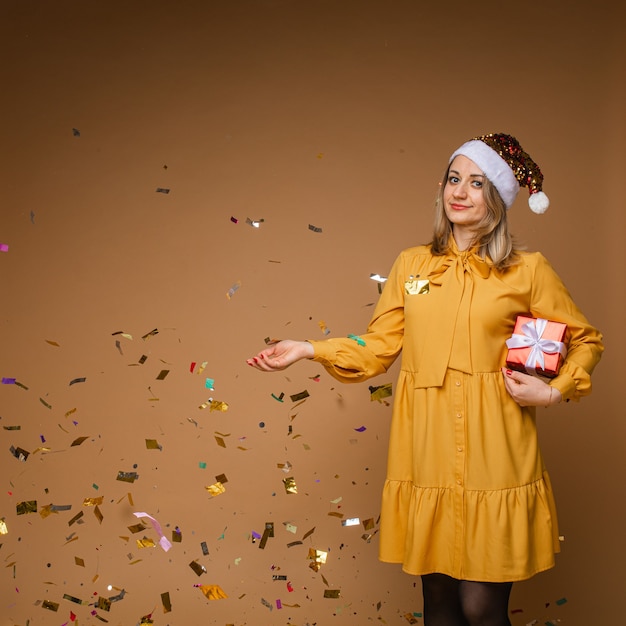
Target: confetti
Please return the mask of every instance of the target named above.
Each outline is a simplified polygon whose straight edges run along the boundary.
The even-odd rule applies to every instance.
[[[1,384],[16,384],[16,379],[14,378],[3,377],[1,382],[3,383]]]
[[[33,501],[25,501],[21,502],[16,505],[16,511],[17,515],[21,515],[31,513],[37,513],[37,501],[35,500]]]
[[[296,494],[298,493],[295,478],[291,477],[288,477],[282,480],[287,494]]]
[[[255,228],[259,228],[260,224],[264,222],[264,219],[257,220],[253,220],[249,218],[246,218],[246,224],[247,224]]]
[[[209,389],[210,390],[214,390],[214,386],[215,382],[214,379],[208,378],[206,378],[205,383],[205,388]]]
[[[231,222],[236,224],[238,223],[238,219],[232,216],[231,216],[230,220]]]
[[[284,394],[285,396],[284,392],[281,392],[279,396],[276,396],[276,395],[272,393],[271,396],[277,401],[282,403],[283,402]]]
[[[331,598],[335,599],[340,598],[340,590],[334,589],[326,589],[328,590],[324,590],[324,594],[323,597],[326,598]]]
[[[194,572],[199,576],[207,572],[206,568],[202,565],[196,561],[193,561],[189,563],[189,565]]]
[[[208,600],[218,600],[223,599],[228,597],[226,593],[222,589],[219,585],[201,585],[200,588],[202,592]]]
[[[145,518],[149,519],[153,527],[159,536],[160,538],[159,544],[166,553],[171,547],[171,544],[167,538],[163,535],[162,529],[159,523],[155,518],[148,514],[144,512],[136,512],[132,514],[141,519]]]
[[[142,336],[141,338],[145,341],[158,334],[159,332],[157,328],[156,328]]]
[[[87,436],[82,436],[77,438],[72,442],[70,447],[74,447],[79,446],[86,440],[90,437]]]
[[[69,386],[71,386],[75,384],[80,383],[86,382],[86,377],[80,377],[78,378],[72,379],[69,384]]]
[[[360,427],[353,429],[358,432],[364,432],[366,429],[365,425]]]
[[[220,495],[226,491],[224,486],[221,482],[217,482],[209,486],[204,487],[209,493],[212,497],[216,497],[216,496]]]
[[[308,225],[309,230],[314,231],[312,232],[320,233],[322,232],[322,228],[321,227],[317,227],[311,224]]]
[[[362,346],[366,346],[366,342],[360,337],[356,335],[350,334],[348,334],[348,338],[353,340],[357,342],[358,345]]]
[[[387,277],[384,277],[379,274],[370,274],[370,279],[371,279],[379,283],[383,283],[387,281]]]
[[[170,193],[170,189],[169,188],[165,188],[157,187],[156,190],[157,193],[168,194]]]
[[[238,289],[241,287],[241,281],[236,281],[226,293],[226,297],[230,300]]]
[[[305,390],[301,392],[290,396],[291,401],[294,402],[305,399],[305,398],[309,397],[309,392]]]
[[[85,567],[85,564],[84,559],[83,559],[79,557],[75,556],[74,559],[77,566]]]
[[[163,612],[166,613],[171,612],[172,608],[171,603],[169,592],[165,592],[161,594],[161,600],[163,608]]]
[[[6,523],[5,518],[1,518],[0,521],[0,535],[4,535],[8,534],[8,527]]]
[[[99,505],[103,503],[103,496],[98,496],[100,497],[93,497],[85,498],[83,501],[83,506],[95,506]]]
[[[42,608],[57,612],[59,607],[59,604],[51,601],[45,600],[42,603]]]
[[[167,376],[169,374],[170,370],[161,370],[157,377],[155,378],[158,380],[164,380]]]
[[[154,449],[162,451],[162,446],[159,444],[157,440],[153,439],[145,439],[146,448],[149,449]]]
[[[80,137],[81,135],[81,134],[80,130],[76,128],[72,128],[72,133],[74,137]]]
[[[16,448],[12,446],[11,445],[10,450],[11,454],[20,461],[25,462],[27,459],[30,453],[27,451],[19,447]]]
[[[370,386],[369,389],[371,396],[371,401],[376,401],[381,402],[383,398],[390,397],[392,394],[392,382],[384,385],[378,386]]]
[[[9,248],[9,246],[8,244],[0,243],[0,252],[8,252]]]
[[[117,480],[125,482],[132,483],[139,478],[138,472],[128,472],[118,471]]]
[[[344,527],[355,526],[360,524],[360,520],[357,516],[357,518],[349,518],[341,521],[341,525]]]

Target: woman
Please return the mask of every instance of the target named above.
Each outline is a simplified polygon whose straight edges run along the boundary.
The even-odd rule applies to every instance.
[[[402,364],[395,392],[387,473],[381,508],[380,560],[402,564],[404,571],[422,577],[426,626],[509,626],[508,601],[512,583],[552,567],[559,548],[554,497],[537,442],[535,408],[578,399],[591,391],[590,376],[603,351],[601,334],[588,323],[543,255],[514,250],[507,224],[507,213],[522,185],[529,188],[531,209],[539,214],[547,209],[548,199],[541,190],[543,175],[513,136],[491,133],[468,141],[452,154],[437,200],[433,242],[403,251],[394,264],[365,335],[355,338],[338,338],[321,341],[280,341],[247,361],[262,371],[279,371],[304,358],[318,360],[332,376],[343,382],[358,382],[385,372],[402,351]],[[567,324],[568,353],[557,376],[549,380],[503,368],[507,353],[506,340],[511,336],[517,314],[526,314]]]

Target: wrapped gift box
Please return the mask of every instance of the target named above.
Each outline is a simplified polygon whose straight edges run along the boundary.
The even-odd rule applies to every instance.
[[[554,378],[558,373],[567,352],[565,341],[567,328],[566,324],[523,315],[518,315],[512,335],[506,342],[508,349],[506,364],[509,369],[543,377]]]

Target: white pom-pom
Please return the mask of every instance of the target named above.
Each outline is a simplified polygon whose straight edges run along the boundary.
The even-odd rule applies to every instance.
[[[529,200],[529,205],[532,211],[537,214],[542,214],[548,209],[549,205],[549,200],[547,196],[544,192],[540,191],[530,195]]]

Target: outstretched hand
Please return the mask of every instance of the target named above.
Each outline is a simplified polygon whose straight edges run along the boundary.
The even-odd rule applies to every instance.
[[[278,371],[283,370],[299,360],[307,358],[312,358],[314,354],[313,346],[308,342],[304,341],[283,340],[260,352],[255,356],[247,359],[247,363],[251,366],[262,371]]]
[[[531,406],[548,406],[553,404],[557,404],[562,400],[561,392],[554,387],[552,387],[542,380],[534,376],[502,368],[505,386],[508,392],[515,401],[522,407]]]

